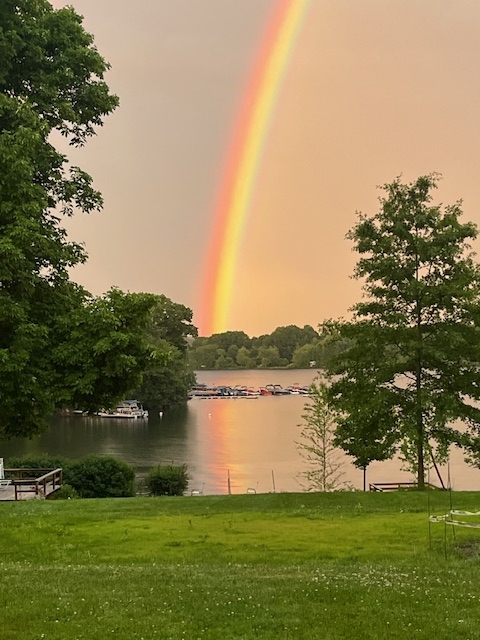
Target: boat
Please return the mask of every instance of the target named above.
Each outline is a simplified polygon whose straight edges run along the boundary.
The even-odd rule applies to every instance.
[[[299,383],[295,383],[291,386],[287,388],[287,389],[291,395],[308,395],[309,391],[309,387],[299,385]]]
[[[252,387],[248,387],[244,385],[236,385],[233,389],[234,395],[241,397],[259,397],[260,393],[259,390],[255,389]]]
[[[217,395],[217,386],[210,386],[203,383],[198,383],[192,387],[189,393],[190,397],[211,397]]]
[[[220,386],[216,387],[216,392],[210,395],[200,395],[199,397],[202,399],[254,399],[258,398],[260,394],[251,390],[251,392],[246,388],[240,388],[237,384],[237,387],[224,386]]]
[[[118,405],[115,409],[109,410],[102,410],[95,414],[103,418],[135,419],[144,419],[148,418],[148,411],[143,409],[143,406],[136,400],[125,400]]]
[[[270,391],[272,395],[289,395],[290,393],[289,389],[284,388],[279,384],[267,384],[265,388],[266,388],[266,390]]]

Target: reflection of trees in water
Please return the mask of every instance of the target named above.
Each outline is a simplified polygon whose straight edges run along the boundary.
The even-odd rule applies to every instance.
[[[17,438],[2,444],[2,452],[5,457],[30,453],[46,453],[76,458],[92,453],[111,455],[119,458],[136,467],[150,466],[166,462],[183,462],[187,436],[192,419],[191,413],[187,407],[182,407],[164,414],[162,418],[153,415],[147,420],[108,419],[92,416],[86,417],[57,415],[51,419],[49,429],[33,439]]]
[[[153,415],[146,421],[55,416],[48,431],[32,439],[18,439],[2,442],[1,453],[8,463],[8,456],[44,453],[74,457],[81,457],[89,453],[113,455],[132,465],[142,474],[147,468],[160,464],[188,464],[192,490],[204,486],[204,494],[214,493],[227,494],[227,472],[230,470],[232,493],[245,493],[249,487],[255,487],[260,494],[273,491],[272,470],[275,478],[276,491],[301,491],[296,475],[302,470],[302,460],[295,446],[300,434],[298,426],[304,406],[304,399],[300,396],[271,397],[252,400],[190,400],[186,406],[164,414],[162,418]],[[250,386],[277,383],[286,386],[295,383],[308,384],[315,375],[316,371],[257,371],[203,372],[199,375],[200,381],[224,383],[228,385],[243,384]],[[477,490],[480,486],[480,471],[466,467],[457,451],[452,457],[451,469],[454,488]],[[385,482],[411,479],[410,475],[400,471],[401,463],[397,460],[370,464],[368,474],[368,482]],[[353,468],[346,457],[344,479],[360,489],[363,482],[362,471]]]

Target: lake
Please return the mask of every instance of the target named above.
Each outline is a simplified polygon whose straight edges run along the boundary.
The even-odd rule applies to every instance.
[[[8,461],[8,456],[43,453],[80,457],[90,453],[111,455],[133,465],[141,476],[151,467],[160,464],[187,464],[191,479],[189,488],[208,494],[242,493],[255,490],[260,493],[275,491],[303,491],[299,476],[306,465],[295,444],[299,439],[301,418],[306,398],[298,395],[284,396],[267,396],[254,399],[193,399],[181,410],[160,416],[150,416],[148,420],[120,420],[73,416],[58,416],[54,418],[48,431],[30,440],[17,438],[1,444],[0,455]],[[318,372],[311,370],[230,370],[226,371],[201,371],[197,373],[198,382],[230,386],[243,385],[257,388],[271,383],[286,387],[294,384],[308,385]],[[441,467],[441,474],[446,485],[449,471],[453,488],[459,490],[480,490],[480,471],[466,465],[460,452],[453,450],[449,469]],[[367,482],[385,482],[412,481],[411,474],[402,471],[399,459],[369,465]],[[363,472],[353,467],[348,457],[340,454],[344,474],[342,480],[360,490],[363,485]],[[431,471],[430,482],[439,484]]]

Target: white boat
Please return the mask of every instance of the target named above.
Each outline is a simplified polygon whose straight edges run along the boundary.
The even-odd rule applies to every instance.
[[[144,419],[148,418],[148,411],[143,409],[142,405],[136,400],[125,400],[112,410],[103,410],[97,413],[98,416],[104,418],[138,419]]]

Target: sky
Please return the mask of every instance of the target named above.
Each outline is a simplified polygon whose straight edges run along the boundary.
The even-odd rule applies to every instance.
[[[408,182],[433,171],[443,174],[435,200],[447,204],[463,199],[464,219],[480,223],[479,161],[480,149],[480,37],[480,3],[476,0],[311,0],[291,51],[271,117],[239,249],[226,328],[257,336],[289,324],[318,326],[324,319],[347,317],[349,308],[361,298],[361,284],[351,278],[357,257],[345,235],[356,222],[356,212],[377,213],[381,186],[400,176]],[[83,149],[68,151],[71,160],[91,174],[106,203],[102,212],[88,215],[78,213],[65,224],[71,239],[85,244],[90,260],[73,271],[72,278],[98,296],[115,285],[126,291],[159,293],[193,309],[195,324],[204,301],[204,275],[215,224],[215,209],[239,112],[276,0],[52,0],[53,7],[70,4],[83,16],[85,29],[94,35],[97,48],[112,66],[105,79],[121,104]]]

